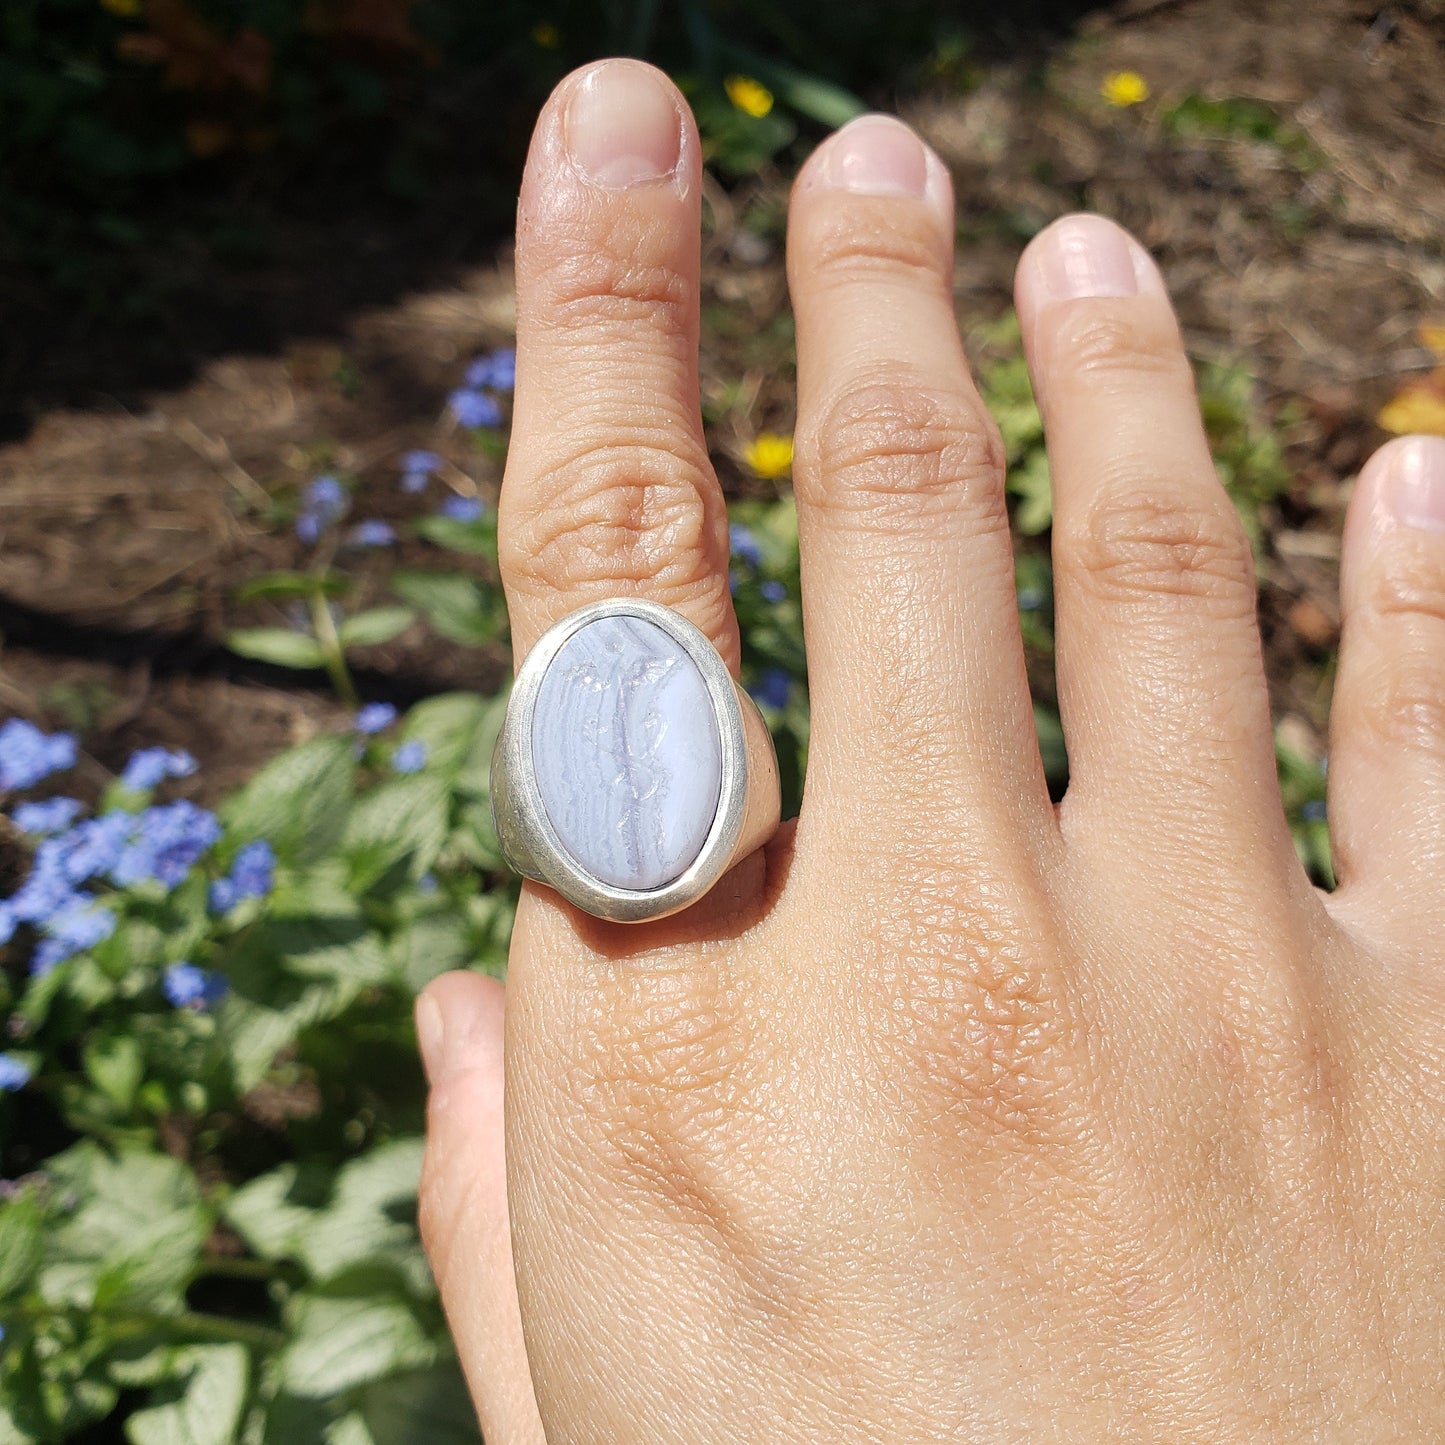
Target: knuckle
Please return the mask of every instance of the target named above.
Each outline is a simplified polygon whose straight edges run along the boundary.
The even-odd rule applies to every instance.
[[[747,1095],[748,1061],[756,1050],[740,990],[717,970],[660,969],[636,972],[603,991],[594,1016],[587,1021],[571,1080],[579,1117],[586,1119],[603,1167],[630,1195],[647,1198],[669,1218],[687,1220],[715,1239],[731,1246],[747,1234],[746,1211],[740,1197],[735,1142],[749,1127],[753,1107]]]
[[[721,566],[721,506],[712,502],[702,472],[703,463],[690,444],[679,445],[670,438],[640,439],[632,432],[626,441],[604,442],[554,461],[526,487],[524,510],[504,505],[499,541],[499,562],[513,585],[539,592],[584,592],[595,587],[649,583],[657,588],[663,600],[680,601],[714,590]]]
[[[1154,308],[1089,305],[1063,308],[1054,341],[1061,361],[1072,374],[1087,384],[1094,382],[1132,387],[1141,381],[1156,383],[1161,379],[1176,383],[1192,393],[1193,377],[1175,327],[1167,313],[1156,314]]]
[[[1105,494],[1090,505],[1074,527],[1061,522],[1060,563],[1082,586],[1100,600],[1114,605],[1174,605],[1202,611],[1221,620],[1252,618],[1257,604],[1252,555],[1238,518],[1227,504],[1212,506],[1203,499],[1186,503],[1166,499],[1180,489],[1160,488],[1156,494],[1135,493],[1121,498]]]
[[[817,215],[798,251],[806,256],[812,284],[823,287],[876,281],[881,277],[912,282],[933,292],[943,285],[945,255],[933,230],[925,224],[901,225],[850,206],[834,206]]]
[[[862,513],[872,521],[945,514],[981,533],[1007,530],[1002,494],[1003,448],[995,423],[979,403],[909,382],[880,382],[856,387],[839,396],[800,441],[799,485],[812,492],[814,501],[835,511]]]
[[[1400,548],[1401,555],[1391,557],[1387,565],[1379,567],[1371,581],[1366,601],[1369,611],[1390,620],[1392,625],[1404,624],[1408,629],[1432,632],[1437,645],[1445,641],[1445,568],[1436,560]]]
[[[1358,691],[1355,723],[1389,749],[1404,749],[1435,754],[1445,753],[1445,664],[1439,653],[1413,649],[1403,653],[1394,653],[1377,671],[1371,683]]]
[[[537,257],[543,305],[535,312],[546,325],[559,330],[623,328],[634,339],[638,323],[650,323],[676,335],[690,334],[694,284],[651,233],[625,216],[614,218],[599,234],[593,227],[578,236],[562,232],[545,254]]]
[[[1360,723],[1384,745],[1445,753],[1445,572],[1428,557],[1403,550],[1374,572],[1366,586],[1362,619],[1368,632],[1354,643],[1354,654],[1370,658],[1369,674],[1352,691]]]
[[[956,901],[966,896],[962,884],[934,867],[936,881],[915,883],[906,909],[894,909],[888,937],[879,940],[882,971],[898,975],[884,980],[880,996],[890,1000],[887,1019],[875,1034],[888,1056],[901,1056],[901,1072],[915,1081],[916,1115],[925,1146],[941,1144],[945,1157],[955,1156],[962,1135],[1035,1150],[1060,1143],[1069,1127],[1069,1110],[1065,1102],[1081,1056],[1069,993],[1043,927],[1031,930],[1035,940],[1004,948],[997,942],[1002,936],[1031,937],[1016,917],[1009,924]]]

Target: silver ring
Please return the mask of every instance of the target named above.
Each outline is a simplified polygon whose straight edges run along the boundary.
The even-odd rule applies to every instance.
[[[593,916],[624,922],[646,922],[682,910],[706,894],[731,866],[767,841],[777,830],[780,813],[778,766],[771,736],[755,703],[735,681],[706,635],[674,610],[645,600],[613,599],[582,608],[556,623],[536,643],[517,674],[491,764],[492,817],[504,857],[516,872],[547,885]]]

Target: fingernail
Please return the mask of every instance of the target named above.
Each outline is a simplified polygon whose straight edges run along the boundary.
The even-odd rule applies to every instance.
[[[1415,436],[1396,442],[1377,454],[1370,466],[1380,468],[1375,481],[1377,499],[1390,516],[1408,526],[1434,531],[1445,531],[1445,438]]]
[[[417,1001],[415,1009],[415,1024],[420,1052],[427,1080],[434,1085],[445,1072],[445,1022],[440,1008],[431,996],[423,993]]]
[[[1129,296],[1139,294],[1139,282],[1131,249],[1124,231],[1098,215],[1070,216],[1055,224],[1041,239],[1036,255],[1046,301]]]
[[[671,93],[657,72],[636,62],[606,61],[579,79],[567,105],[566,138],[573,165],[583,176],[601,186],[618,189],[667,177],[676,169],[681,155],[682,121]]]
[[[889,116],[873,115],[856,118],[836,134],[828,144],[822,178],[828,185],[858,194],[905,196],[922,200],[926,194],[928,178],[928,156],[922,143],[905,124]]]

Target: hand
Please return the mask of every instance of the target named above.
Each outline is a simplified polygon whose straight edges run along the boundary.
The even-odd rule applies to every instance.
[[[433,1090],[422,1227],[489,1442],[577,1442],[1425,1441],[1445,1434],[1445,441],[1391,442],[1360,477],[1344,540],[1345,637],[1333,712],[1329,806],[1341,885],[1328,897],[1312,888],[1295,857],[1278,796],[1250,550],[1210,460],[1174,315],[1147,252],[1107,220],[1067,217],[1033,240],[1019,264],[1016,305],[1050,440],[1060,702],[1072,770],[1067,798],[1051,806],[1036,748],[1017,618],[999,439],[970,380],[951,309],[953,206],[946,170],[900,122],[868,117],[827,140],[796,181],[788,240],[800,372],[796,471],[814,731],[802,817],[691,912],[648,926],[604,925],[529,885],[517,918],[506,992],[504,1185],[501,987],[474,975],[439,979],[417,1012]],[[567,79],[541,115],[523,185],[518,230],[518,391],[501,515],[501,558],[519,658],[554,620],[598,598],[641,594],[683,611],[736,667],[724,502],[708,463],[698,405],[699,138],[679,96],[655,70],[611,61]]]

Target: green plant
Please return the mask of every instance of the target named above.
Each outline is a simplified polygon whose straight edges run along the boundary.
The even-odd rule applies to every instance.
[[[18,1092],[0,1107],[0,1136],[13,1177],[0,1192],[0,1441],[57,1441],[121,1408],[133,1442],[411,1441],[475,1440],[477,1435],[413,1222],[423,1099],[409,1009],[416,989],[445,967],[502,968],[516,890],[502,872],[487,801],[490,754],[504,700],[450,694],[417,706],[392,738],[389,709],[368,709],[357,733],[317,738],[276,758],[213,815],[187,804],[161,804],[123,779],[101,801],[97,814],[30,842],[32,905],[63,863],[108,923],[79,939],[63,934],[64,899],[18,908],[32,928],[11,941],[0,1001],[12,1024],[0,1085]]]

